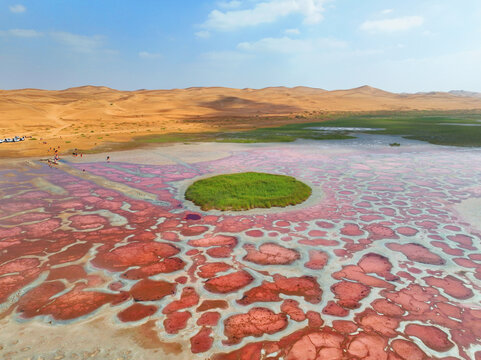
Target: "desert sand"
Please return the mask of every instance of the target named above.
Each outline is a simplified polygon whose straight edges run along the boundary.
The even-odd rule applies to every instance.
[[[40,156],[45,155],[50,147],[60,147],[61,153],[75,148],[87,150],[113,142],[126,142],[134,137],[155,134],[214,131],[221,129],[244,129],[266,126],[275,126],[288,122],[308,120],[295,115],[314,116],[336,112],[435,110],[444,111],[481,109],[481,97],[459,96],[448,93],[396,94],[365,86],[349,90],[328,91],[321,89],[302,87],[272,87],[261,89],[235,89],[219,87],[160,90],[119,91],[105,87],[85,86],[56,91],[32,89],[10,90],[0,90],[0,138],[17,136],[31,136],[36,139],[14,144],[1,144],[0,157]]]

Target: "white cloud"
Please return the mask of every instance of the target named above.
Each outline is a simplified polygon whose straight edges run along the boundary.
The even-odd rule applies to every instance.
[[[230,1],[222,1],[218,3],[219,7],[226,9],[234,9],[239,8],[242,4],[242,2],[237,0],[234,0]]]
[[[91,36],[79,35],[67,32],[51,32],[50,34],[52,38],[56,41],[73,49],[74,51],[82,53],[91,53],[95,51],[95,50],[99,50],[102,46],[103,41],[103,37],[98,35]]]
[[[0,31],[0,35],[3,36],[11,36],[16,37],[31,38],[43,36],[43,33],[30,29],[12,29],[4,31]]]
[[[328,0],[269,0],[257,3],[253,7],[246,9],[222,11],[216,9],[210,12],[207,20],[202,26],[208,29],[213,29],[223,31],[227,31],[250,26],[254,26],[267,23],[272,23],[283,17],[293,14],[301,14],[304,18],[304,23],[309,24],[314,24],[319,22],[323,19],[324,5]]]
[[[145,59],[157,59],[162,57],[162,55],[158,53],[152,53],[145,51],[143,51],[138,53],[139,57]]]
[[[294,28],[292,29],[287,29],[283,32],[287,35],[299,35],[300,33],[299,29]]]
[[[20,4],[16,4],[16,5],[9,6],[9,10],[13,13],[22,13],[26,11],[26,7]]]
[[[424,22],[424,18],[420,16],[409,16],[403,17],[389,19],[379,20],[366,21],[360,25],[360,29],[365,31],[374,32],[390,32],[403,31],[407,30],[421,26]]]
[[[393,12],[393,9],[385,9],[381,11],[381,14],[385,15],[389,14]]]
[[[293,54],[322,51],[327,48],[331,49],[334,48],[341,49],[347,47],[347,43],[338,40],[325,38],[311,39],[294,39],[287,37],[283,37],[281,38],[265,38],[255,42],[243,42],[238,44],[237,48],[241,50],[252,52],[272,52],[288,54]]]
[[[201,30],[203,31],[199,31],[195,33],[195,35],[196,37],[205,39],[210,37],[210,33],[209,31]]]

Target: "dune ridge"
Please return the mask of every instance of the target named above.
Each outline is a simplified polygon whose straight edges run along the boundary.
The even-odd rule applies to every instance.
[[[481,110],[481,97],[442,92],[407,94],[395,94],[365,85],[354,89],[330,91],[301,86],[291,88],[283,87],[269,87],[261,89],[239,89],[220,87],[193,87],[184,89],[123,91],[101,86],[82,86],[61,90],[21,89],[17,90],[0,90],[0,138],[21,135],[32,136],[41,141],[26,141],[21,144],[15,144],[15,152],[12,146],[2,146],[0,152],[3,156],[36,155],[44,151],[43,141],[49,141],[53,145],[62,144],[64,148],[72,147],[92,148],[106,142],[127,141],[133,137],[156,133],[212,131],[218,129],[232,129],[274,125],[287,121],[285,117],[295,118],[299,114],[317,114],[339,112],[398,111],[426,110],[441,111],[466,110]],[[268,120],[263,117],[274,117]]]

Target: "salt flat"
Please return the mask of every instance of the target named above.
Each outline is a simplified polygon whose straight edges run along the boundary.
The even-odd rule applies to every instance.
[[[0,172],[0,326],[0,356],[5,359],[43,358],[48,359],[214,359],[308,358],[314,353],[340,359],[397,358],[455,358],[472,359],[479,357],[480,335],[479,282],[481,278],[480,218],[475,216],[481,197],[481,150],[437,146],[410,140],[395,149],[386,145],[397,138],[366,135],[354,140],[318,142],[305,140],[286,144],[184,144],[110,153],[110,163],[102,155],[66,156],[59,167],[51,167],[34,159],[4,162]],[[244,212],[201,211],[182,199],[186,183],[205,175],[243,171],[260,171],[293,176],[311,185],[318,196],[293,209],[282,208]]]

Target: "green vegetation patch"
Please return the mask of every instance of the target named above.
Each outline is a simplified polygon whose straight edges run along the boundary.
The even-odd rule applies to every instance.
[[[221,210],[233,210],[238,211],[259,208],[284,207],[290,205],[295,205],[303,202],[312,194],[312,189],[307,185],[289,176],[252,172],[240,173],[214,176],[209,178],[196,181],[188,188],[184,197],[199,206],[204,210],[216,209]]]
[[[433,144],[468,147],[475,146],[481,146],[481,116],[478,112],[473,114],[463,113],[406,112],[402,113],[356,114],[344,116],[336,116],[326,121],[306,124],[298,124],[292,125],[294,128],[299,126],[306,127],[313,127],[317,126],[326,127],[354,127],[381,128],[384,130],[371,131],[367,130],[361,132],[365,133],[385,135],[399,135],[405,138],[410,139],[425,141]]]

